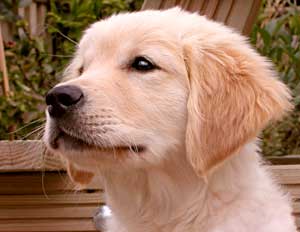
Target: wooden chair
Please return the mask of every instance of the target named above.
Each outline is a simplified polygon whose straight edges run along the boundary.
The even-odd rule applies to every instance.
[[[100,181],[96,180],[84,189],[76,190],[76,186],[70,181],[65,171],[64,164],[58,157],[47,152],[41,141],[0,141],[0,232],[27,232],[40,231],[55,232],[96,231],[93,220],[93,218],[99,207],[104,204],[104,194]],[[293,206],[297,224],[300,228],[300,157],[292,157],[293,163],[299,163],[295,165],[270,165],[270,168],[276,178],[291,194],[293,201]],[[280,158],[281,163],[289,162],[290,158]]]

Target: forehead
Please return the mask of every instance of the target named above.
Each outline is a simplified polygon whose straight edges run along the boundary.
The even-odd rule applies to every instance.
[[[134,50],[137,52],[141,52],[138,50],[144,50],[156,48],[159,49],[174,50],[180,43],[180,36],[178,32],[180,30],[174,30],[174,20],[171,14],[154,11],[149,11],[145,12],[140,12],[128,14],[122,14],[113,16],[105,20],[103,20],[93,24],[85,33],[79,45],[79,53],[90,53],[101,52],[102,56],[106,52],[112,53],[107,55],[114,53],[121,50]]]

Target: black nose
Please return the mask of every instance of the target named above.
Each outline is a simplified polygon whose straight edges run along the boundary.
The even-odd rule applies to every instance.
[[[78,104],[83,98],[83,94],[82,90],[78,87],[70,85],[62,85],[64,86],[59,86],[52,89],[47,93],[46,98],[46,103],[48,106],[48,111],[51,117],[57,118],[62,116],[76,104]]]

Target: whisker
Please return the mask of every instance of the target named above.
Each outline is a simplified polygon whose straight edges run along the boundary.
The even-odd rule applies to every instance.
[[[21,138],[21,140],[23,140],[36,133],[39,132],[44,129],[44,125],[40,126],[37,128],[30,132],[26,135]]]
[[[45,131],[45,128],[42,128],[41,130],[37,132],[37,134],[34,139],[37,140],[43,139],[42,138]]]
[[[109,136],[108,138],[109,142],[113,150],[113,156],[116,161],[117,159],[117,157],[115,147],[114,147],[112,142]]]
[[[42,187],[43,195],[47,198],[45,199],[49,199],[45,186],[45,180],[44,182],[45,176],[45,172],[46,174],[45,170],[42,170]]]
[[[60,30],[55,27],[53,27],[53,26],[49,24],[45,24],[45,28],[50,27],[53,29],[59,34],[63,37],[71,42],[76,45],[78,45],[78,43],[77,42],[73,40],[69,37],[61,32]]]
[[[44,118],[40,118],[42,119],[38,119],[30,122],[19,128],[14,131],[7,133],[10,134],[14,134],[21,131],[22,130],[28,127],[28,126],[32,126],[31,125],[36,123],[39,122],[44,122],[47,120]]]
[[[48,56],[55,57],[69,58],[73,58],[75,56],[71,55],[62,55],[56,54],[58,55],[54,54],[46,53],[41,53]]]

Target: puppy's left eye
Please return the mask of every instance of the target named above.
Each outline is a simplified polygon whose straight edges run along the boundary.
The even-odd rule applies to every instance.
[[[132,68],[136,70],[141,72],[145,72],[150,71],[156,68],[154,64],[149,61],[149,60],[144,57],[138,56],[140,57],[136,57],[131,65],[131,69]]]

